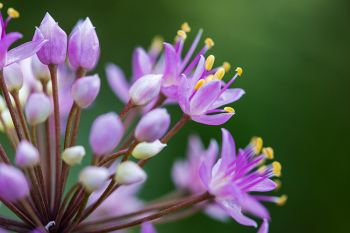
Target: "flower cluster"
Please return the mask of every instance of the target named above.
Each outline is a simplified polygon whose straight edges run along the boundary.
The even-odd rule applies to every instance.
[[[107,80],[112,90],[125,105],[119,113],[107,112],[97,117],[90,127],[89,148],[77,144],[81,115],[93,104],[99,93],[101,82],[99,75],[91,73],[98,62],[100,53],[99,41],[95,28],[89,18],[79,21],[68,36],[53,18],[47,13],[35,31],[32,40],[10,50],[11,45],[23,36],[17,32],[7,32],[7,27],[11,20],[19,17],[19,12],[8,7],[6,20],[0,15],[0,86],[2,94],[0,98],[0,130],[6,135],[14,157],[0,143],[0,202],[15,215],[16,219],[0,215],[0,232],[75,232],[94,233],[113,232],[140,225],[143,233],[156,233],[153,223],[159,224],[183,218],[202,210],[216,219],[223,220],[230,217],[242,225],[257,227],[256,219],[261,219],[262,223],[257,232],[266,233],[271,219],[268,211],[261,202],[272,202],[282,205],[286,200],[286,196],[277,197],[261,194],[279,188],[279,181],[272,178],[281,176],[281,165],[277,161],[266,163],[274,158],[273,148],[263,146],[262,138],[254,137],[246,148],[237,151],[232,136],[226,129],[222,129],[222,145],[219,158],[219,146],[214,139],[206,150],[197,136],[189,137],[188,160],[177,161],[174,165],[172,175],[177,188],[173,193],[148,203],[139,199],[136,194],[148,177],[143,167],[166,147],[172,138],[189,121],[207,125],[220,125],[228,121],[236,112],[228,105],[240,99],[244,93],[243,89],[231,87],[237,78],[242,76],[243,70],[239,66],[225,82],[224,77],[230,70],[229,62],[215,67],[215,57],[206,53],[215,45],[211,38],[205,38],[203,48],[199,46],[203,32],[200,30],[186,52],[184,45],[191,27],[185,22],[178,31],[174,43],[165,43],[157,36],[148,50],[136,47],[132,60],[132,77],[128,80],[121,69],[112,63],[106,66]],[[71,168],[82,163],[88,151],[91,151],[91,162],[81,170],[75,184],[68,186],[67,182]],[[178,105],[183,113],[182,117],[173,123],[167,105]]]

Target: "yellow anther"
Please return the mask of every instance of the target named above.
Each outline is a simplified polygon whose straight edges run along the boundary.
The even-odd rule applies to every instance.
[[[235,110],[231,107],[224,107],[224,111],[226,111],[228,113],[235,113]]]
[[[215,60],[215,59],[214,55],[209,55],[206,60],[205,65],[206,70],[209,71],[211,70],[214,64]]]
[[[208,48],[212,48],[213,47],[215,43],[214,42],[211,38],[210,39],[209,37],[205,39],[205,43]]]
[[[186,39],[187,35],[185,31],[181,30],[178,30],[177,33],[178,36],[184,38],[182,39]]]
[[[164,40],[163,37],[159,36],[155,36],[152,41],[151,44],[150,49],[152,50],[161,51],[162,49]]]
[[[273,173],[276,177],[280,177],[281,175],[281,171],[282,167],[280,163],[276,161],[272,163],[272,169]]]
[[[287,201],[288,197],[287,195],[282,195],[282,196],[278,198],[277,202],[277,206],[278,205],[280,206],[285,205],[286,201]]]
[[[281,188],[282,184],[282,182],[278,179],[276,180],[274,180],[274,181],[276,185],[276,189],[274,190],[279,190]]]
[[[210,82],[211,81],[216,80],[216,78],[213,74],[209,74],[211,75],[208,75],[205,79],[206,82]]]
[[[7,13],[11,18],[18,18],[20,15],[20,13],[16,10],[13,8],[8,8]]]
[[[218,68],[218,69],[215,74],[215,77],[220,80],[224,77],[225,73],[225,69],[222,67]]]
[[[229,62],[224,62],[223,65],[224,70],[225,68],[225,72],[229,72],[229,71],[231,68],[231,66]]]
[[[267,167],[268,166],[262,165],[264,166],[259,167],[258,172],[262,174],[266,171]]]
[[[236,71],[236,73],[240,76],[242,76],[243,70],[241,67],[237,67],[235,71]]]
[[[272,159],[274,158],[274,152],[273,148],[269,147],[265,147],[267,148],[263,148],[262,153],[263,151],[263,154],[267,157],[265,158]]]
[[[253,146],[256,154],[259,154],[263,146],[263,139],[260,137],[253,137],[251,140],[250,144]]]
[[[189,31],[190,33],[191,29],[188,23],[186,22],[181,25],[181,30],[183,30],[183,31],[188,33]]]
[[[194,88],[196,90],[197,90],[202,87],[205,83],[205,80],[204,79],[200,79],[196,84]]]
[[[0,3],[0,9],[4,8],[3,7],[3,3]]]

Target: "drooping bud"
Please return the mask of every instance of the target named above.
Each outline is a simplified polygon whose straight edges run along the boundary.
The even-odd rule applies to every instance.
[[[77,26],[73,30],[70,36],[68,46],[68,55],[70,64],[75,68],[79,68],[80,67],[85,69],[90,70],[94,68],[99,58],[100,50],[99,41],[96,33],[95,28],[92,24],[89,18],[86,18],[84,22],[78,22]]]
[[[166,132],[167,131],[170,124],[170,116],[167,111],[167,110],[163,108],[159,108],[159,109],[152,110],[142,117],[137,126],[135,130],[135,136],[137,140],[142,142],[144,141],[148,142],[152,142],[162,137]]]
[[[37,55],[34,55],[31,60],[31,63],[32,71],[36,79],[40,81],[47,82],[50,80],[50,75],[48,67],[42,63],[39,59]]]
[[[95,75],[83,77],[75,81],[76,82],[72,85],[71,94],[75,102],[79,107],[84,108],[85,108],[91,105],[96,98],[99,92],[100,88],[100,79],[99,77],[96,73]]]
[[[46,14],[40,25],[36,30],[33,39],[35,41],[40,39],[44,39],[48,40],[46,44],[42,46],[40,50],[37,53],[39,59],[43,63],[47,65],[52,64],[60,64],[65,62],[67,50],[67,36],[65,32],[59,27],[57,22],[51,17],[49,13]]]
[[[129,91],[129,94],[131,99],[134,104],[139,105],[144,105],[148,103],[158,96],[160,92],[162,75],[159,75],[151,74],[149,75],[145,75],[138,79],[131,87]]]
[[[89,166],[83,169],[80,173],[79,177],[79,181],[88,192],[90,192],[90,193],[103,187],[103,185],[107,182],[109,175],[108,169],[103,167]]]
[[[166,144],[161,143],[159,140],[157,140],[153,142],[142,142],[140,143],[133,149],[132,154],[136,159],[147,159],[152,157],[156,155],[165,147],[166,147]]]
[[[137,163],[130,161],[126,161],[121,163],[118,167],[116,172],[115,179],[118,184],[127,185],[133,184],[145,181],[147,177],[146,173],[144,171]]]
[[[35,93],[31,95],[30,96],[25,107],[25,113],[27,120],[30,125],[35,125],[39,124],[43,122],[48,118],[51,113],[51,104],[50,100],[45,94],[41,93]]]
[[[96,156],[101,156],[106,154],[112,151],[119,143],[123,135],[124,131],[124,127],[118,115],[112,112],[110,113],[104,114],[96,118],[92,125],[89,140],[92,150]]]
[[[17,165],[22,168],[29,168],[39,164],[40,160],[39,152],[38,152],[37,148],[32,145],[32,144],[25,140],[22,140],[19,144],[16,150],[16,156],[15,161],[16,159],[16,165]]]
[[[5,82],[10,92],[15,91],[19,91],[23,85],[23,74],[20,66],[18,63],[14,63],[10,65],[5,67],[3,73],[4,71],[4,76]]]
[[[73,166],[81,163],[82,160],[86,153],[84,147],[82,146],[75,146],[68,148],[63,151],[62,156],[63,161],[70,166]]]
[[[29,194],[29,186],[25,176],[19,169],[9,165],[4,164],[0,164],[0,198],[9,202],[14,202],[22,199],[28,196]]]

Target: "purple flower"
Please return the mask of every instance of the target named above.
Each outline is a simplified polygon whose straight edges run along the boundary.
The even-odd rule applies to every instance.
[[[59,27],[57,22],[53,19],[49,13],[46,14],[40,25],[36,30],[32,41],[39,41],[45,39],[48,41],[37,53],[39,59],[43,63],[47,65],[52,64],[60,64],[64,62],[66,58],[67,48],[67,36],[65,32]]]
[[[95,75],[87,76],[79,79],[74,82],[71,93],[74,100],[79,107],[84,108],[85,108],[91,105],[96,98],[99,92],[100,88],[100,79],[99,77],[96,73]]]
[[[17,32],[6,33],[6,29],[8,24],[12,17],[10,16],[4,21],[2,16],[0,12],[0,69],[13,63],[18,62],[35,54],[47,41],[42,38],[35,41],[25,43],[9,51],[8,50],[11,45],[18,40],[22,38],[22,34]]]
[[[75,68],[79,68],[80,67],[85,69],[90,70],[94,68],[97,62],[99,57],[100,51],[99,41],[96,33],[95,28],[92,24],[89,18],[86,18],[84,22],[79,22],[73,30],[69,38],[68,49],[68,55],[70,64]]]
[[[150,223],[150,222],[146,222],[142,224],[141,227],[141,233],[155,233],[157,232],[153,225],[153,224]]]
[[[22,172],[22,171],[12,166],[1,163],[0,164],[0,198],[6,201],[10,202],[14,202],[22,199],[28,196],[29,194],[29,186],[25,176]]]
[[[200,177],[208,192],[215,197],[215,201],[225,212],[242,225],[253,226],[258,226],[254,220],[244,215],[242,212],[249,213],[262,219],[270,220],[270,216],[266,208],[259,202],[263,200],[267,202],[267,198],[264,199],[265,196],[259,196],[255,193],[262,192],[267,192],[273,190],[277,187],[276,183],[269,178],[281,175],[281,165],[277,162],[264,166],[260,164],[270,156],[263,154],[256,154],[257,151],[255,145],[250,145],[245,149],[240,150],[236,155],[235,144],[231,135],[227,130],[222,129],[223,144],[222,145],[221,158],[214,164],[212,159],[202,161],[200,171]],[[278,203],[282,200],[278,198],[272,197],[268,200]],[[265,222],[262,229],[267,227]]]
[[[16,151],[16,155],[15,159],[16,161],[16,165],[23,168],[28,168],[33,167],[39,164],[40,162],[40,157],[39,152],[36,147],[35,147],[29,142],[25,140],[22,140],[19,144]]]
[[[97,117],[93,123],[91,128],[89,141],[93,151],[96,156],[101,156],[114,150],[120,141],[122,137],[124,132],[124,128],[122,123],[118,115],[114,113],[107,113]]]

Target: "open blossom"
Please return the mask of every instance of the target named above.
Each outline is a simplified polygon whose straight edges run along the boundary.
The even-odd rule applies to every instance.
[[[270,156],[266,154],[256,154],[257,150],[256,145],[249,145],[247,148],[236,153],[235,144],[232,137],[228,131],[223,128],[222,133],[223,141],[221,154],[221,158],[214,164],[212,159],[203,161],[200,170],[200,177],[208,192],[213,195],[217,204],[230,216],[242,225],[252,226],[256,227],[257,223],[243,213],[248,213],[265,220],[270,220],[270,216],[268,211],[261,203],[261,201],[269,201],[281,204],[285,198],[280,198],[265,196],[260,196],[256,193],[268,192],[276,189],[277,185],[271,178],[281,176],[281,166],[277,161],[269,165],[262,165],[260,164]],[[266,222],[262,227],[266,228]]]
[[[96,31],[89,18],[74,27],[68,42],[66,34],[48,12],[35,32],[33,40],[8,51],[10,46],[22,36],[19,32],[6,33],[6,28],[11,19],[19,17],[19,13],[12,8],[8,8],[8,17],[4,20],[0,14],[0,88],[4,97],[0,96],[0,131],[6,135],[15,152],[15,162],[0,144],[0,202],[16,216],[16,221],[0,215],[0,231],[43,233],[63,232],[92,233],[124,232],[132,226],[141,226],[141,233],[157,233],[153,223],[173,221],[202,210],[213,217],[220,220],[231,217],[243,225],[258,226],[246,213],[263,220],[258,233],[267,233],[271,219],[268,210],[260,203],[265,201],[283,204],[287,196],[278,197],[260,194],[277,189],[277,183],[271,179],[281,175],[281,166],[277,161],[265,166],[266,161],[273,158],[273,148],[263,147],[261,138],[254,138],[247,147],[236,152],[233,138],[227,130],[223,130],[223,140],[221,158],[217,160],[219,149],[216,141],[211,139],[208,149],[204,147],[198,137],[190,137],[187,159],[175,162],[172,174],[176,187],[174,194],[148,202],[141,201],[137,196],[141,184],[147,181],[147,164],[162,152],[166,156],[170,152],[164,148],[172,145],[170,141],[189,119],[207,125],[220,125],[230,119],[234,113],[233,108],[225,106],[238,100],[245,92],[239,88],[231,88],[232,83],[242,74],[242,68],[237,68],[234,77],[224,82],[224,75],[229,69],[228,63],[214,67],[214,55],[204,56],[214,44],[213,39],[207,38],[202,48],[197,50],[202,34],[201,29],[186,52],[184,46],[190,27],[186,22],[181,26],[174,43],[164,43],[156,37],[148,51],[139,47],[135,49],[132,58],[132,77],[128,82],[120,68],[111,64],[107,66],[107,78],[112,89],[125,105],[123,109],[99,115],[88,128],[90,133],[79,132],[81,118],[90,119],[84,115],[97,97],[101,86],[99,75],[86,75],[96,66],[100,53],[100,47]],[[184,116],[173,124],[171,115],[167,108],[167,104],[179,104]],[[84,157],[90,157],[90,163],[81,164]],[[78,175],[70,170],[74,167],[80,170]],[[84,144],[83,139],[89,142],[90,150]]]

